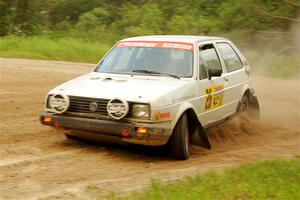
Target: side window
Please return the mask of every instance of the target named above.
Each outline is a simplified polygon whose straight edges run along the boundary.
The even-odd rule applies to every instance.
[[[217,69],[222,70],[222,68],[216,51],[213,45],[214,44],[208,44],[199,48],[199,56],[200,80],[208,77],[208,69]]]
[[[221,53],[225,63],[227,71],[230,72],[240,69],[243,67],[242,63],[239,57],[235,51],[233,49],[228,43],[217,43],[217,47],[218,47]]]

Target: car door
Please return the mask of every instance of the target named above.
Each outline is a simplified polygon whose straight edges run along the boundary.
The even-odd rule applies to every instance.
[[[198,91],[200,92],[200,96],[199,100],[200,106],[197,115],[199,120],[204,127],[218,120],[223,117],[226,112],[224,109],[224,98],[225,92],[224,94],[225,88],[225,79],[221,76],[212,77],[209,79],[208,73],[209,69],[217,70],[221,70],[222,75],[224,70],[220,61],[220,59],[213,43],[209,43],[205,44],[201,44],[198,49],[198,78],[197,82],[198,86]]]
[[[225,41],[223,42],[218,42],[216,43],[217,51],[218,51],[223,62],[222,62],[225,67],[225,71],[223,75],[227,83],[225,84],[227,85],[226,92],[226,96],[228,101],[228,105],[227,105],[230,112],[232,113],[236,112],[239,102],[241,98],[242,92],[244,85],[249,83],[249,74],[244,66],[242,60],[237,52],[238,51],[235,46],[231,43]]]

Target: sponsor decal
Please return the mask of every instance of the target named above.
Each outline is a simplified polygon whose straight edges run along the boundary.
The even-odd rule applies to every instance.
[[[149,47],[151,48],[156,47],[157,43],[147,42],[121,42],[117,44],[117,47],[121,48],[124,47],[122,48],[127,47]]]
[[[57,113],[63,113],[67,111],[69,107],[70,103],[68,96],[67,96],[63,94],[54,94],[53,96],[49,97],[50,106],[54,112],[55,111]]]
[[[205,104],[205,111],[213,110],[214,109],[219,107],[223,105],[224,94],[223,89],[224,89],[224,85],[219,85],[215,86],[208,88],[205,89],[206,95],[207,93]]]
[[[158,42],[152,41],[127,41],[125,42],[120,42],[115,46],[118,48],[137,47],[156,48],[166,48],[171,49],[188,50],[193,51],[193,45],[192,43],[176,42],[172,42],[156,41]]]
[[[110,117],[111,117],[118,120],[126,116],[129,110],[129,106],[127,102],[127,101],[117,98],[110,100],[107,105],[107,111]]]

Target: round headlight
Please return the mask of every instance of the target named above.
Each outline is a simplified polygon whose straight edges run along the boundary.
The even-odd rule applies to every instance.
[[[134,117],[145,118],[149,118],[150,116],[150,107],[149,105],[141,104],[134,104],[132,108],[132,116]]]
[[[70,103],[68,96],[61,94],[57,94],[53,95],[53,96],[49,98],[49,104],[52,110],[56,112],[57,113],[61,113],[66,112],[69,107]]]

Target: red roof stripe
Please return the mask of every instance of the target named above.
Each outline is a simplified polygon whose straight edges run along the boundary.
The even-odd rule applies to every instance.
[[[193,51],[193,44],[191,43],[177,42],[159,41],[121,41],[123,42],[119,42],[116,46],[117,48],[136,47],[156,48],[162,48],[175,49],[188,50]]]

